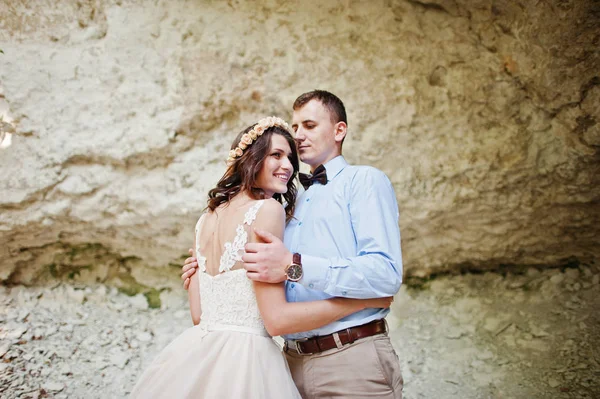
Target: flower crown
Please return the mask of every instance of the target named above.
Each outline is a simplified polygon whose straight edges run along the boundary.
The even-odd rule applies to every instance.
[[[243,134],[236,148],[229,151],[229,155],[227,159],[227,166],[232,165],[235,161],[235,160],[243,155],[244,150],[260,137],[267,129],[276,126],[281,127],[293,135],[293,133],[289,126],[285,121],[278,117],[271,116],[259,120],[255,126],[247,133]]]

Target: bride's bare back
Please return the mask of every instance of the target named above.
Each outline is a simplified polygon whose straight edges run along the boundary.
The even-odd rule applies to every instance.
[[[196,224],[196,238],[195,249],[199,265],[199,270],[214,276],[227,271],[240,269],[243,265],[241,258],[244,252],[244,247],[247,242],[253,242],[255,238],[250,225],[256,218],[258,212],[263,204],[262,200],[257,201],[244,196],[238,196],[228,203],[220,206],[214,211],[205,213]]]

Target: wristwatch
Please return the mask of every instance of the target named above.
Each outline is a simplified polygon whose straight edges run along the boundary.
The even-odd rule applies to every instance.
[[[295,282],[300,280],[303,276],[303,270],[301,260],[301,256],[298,252],[293,254],[293,259],[291,264],[286,266],[285,271],[288,280]]]

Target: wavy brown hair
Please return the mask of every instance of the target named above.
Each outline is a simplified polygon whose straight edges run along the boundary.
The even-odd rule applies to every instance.
[[[213,211],[222,204],[228,202],[241,192],[247,191],[253,199],[265,199],[265,192],[255,184],[258,176],[271,149],[271,138],[275,133],[284,137],[290,146],[291,152],[289,159],[293,168],[293,172],[287,184],[287,192],[283,194],[275,193],[272,197],[281,203],[285,202],[286,222],[292,218],[294,210],[297,191],[294,181],[299,170],[299,160],[295,140],[288,131],[278,126],[274,126],[265,130],[263,134],[245,149],[242,156],[235,159],[234,163],[230,166],[214,188],[209,191],[207,208]],[[250,131],[257,124],[253,124],[238,134],[232,144],[231,149],[235,149],[239,143],[242,136]]]

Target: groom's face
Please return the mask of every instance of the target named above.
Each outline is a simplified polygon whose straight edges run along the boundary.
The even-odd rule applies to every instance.
[[[296,133],[296,140],[298,147],[298,151],[301,161],[309,165],[313,171],[317,166],[325,163],[339,155],[341,151],[340,145],[335,139],[336,125],[333,121],[329,112],[322,104],[319,100],[313,99],[299,109],[293,110],[292,127]]]

